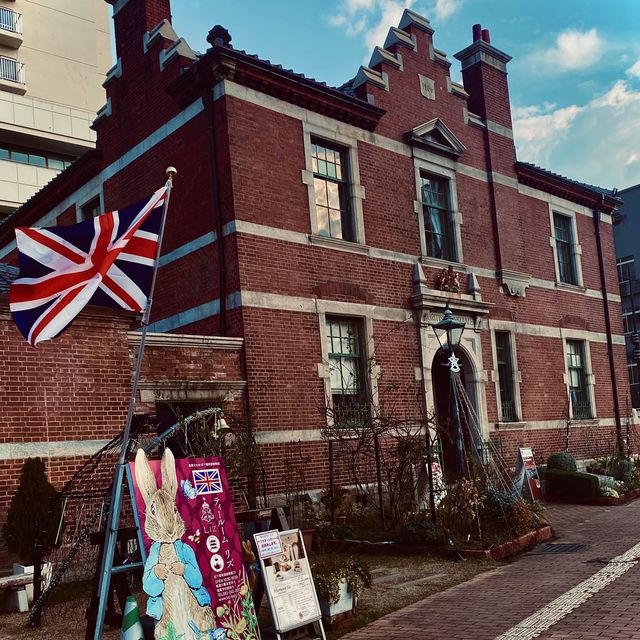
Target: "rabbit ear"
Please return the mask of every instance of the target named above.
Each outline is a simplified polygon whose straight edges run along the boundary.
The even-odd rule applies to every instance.
[[[157,490],[157,486],[155,478],[143,449],[139,448],[136,455],[135,462],[135,475],[138,486],[146,505],[148,504],[151,497]]]
[[[178,486],[175,465],[175,459],[170,449],[166,448],[161,461],[162,481],[162,490],[175,498]]]

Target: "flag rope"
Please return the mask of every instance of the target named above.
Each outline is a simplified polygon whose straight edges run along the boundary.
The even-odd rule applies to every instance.
[[[173,177],[178,173],[174,167],[168,167],[166,171],[168,176],[166,184],[166,195],[158,239],[155,263],[148,297],[141,324],[142,328],[137,360],[123,435],[120,454],[115,474],[105,536],[99,581],[98,594],[99,601],[94,634],[94,640],[101,640],[113,567],[113,561],[121,512],[123,485],[131,427],[142,364],[145,344],[157,275],[159,259],[162,246],[167,214],[173,182]]]

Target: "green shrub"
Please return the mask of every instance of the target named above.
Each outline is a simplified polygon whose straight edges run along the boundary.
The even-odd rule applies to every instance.
[[[313,561],[311,567],[313,579],[318,597],[331,604],[337,603],[340,597],[340,581],[347,580],[348,589],[357,599],[365,588],[370,588],[372,584],[372,578],[368,565],[364,562],[351,557],[345,558],[338,555],[331,555],[327,554]]]
[[[411,544],[433,546],[440,546],[446,543],[447,537],[445,533],[430,521],[423,518],[414,520],[408,522],[400,528],[395,536],[398,542],[405,544]]]
[[[9,551],[18,555],[24,564],[29,565],[34,563],[34,545],[38,542],[42,545],[45,554],[53,548],[60,518],[60,506],[55,488],[48,481],[44,464],[40,458],[28,458],[22,468],[19,486],[11,501],[7,514],[7,519],[2,530],[3,537]]]
[[[627,482],[632,476],[634,470],[634,466],[632,461],[627,459],[618,459],[614,467],[613,474],[617,481],[618,480]]]
[[[553,469],[547,468],[545,489],[547,494],[551,496],[586,497],[595,497],[599,495],[599,481],[597,477],[591,474]]]
[[[602,497],[615,498],[619,497],[619,495],[618,491],[609,486],[602,486],[600,489],[600,494]]]
[[[566,452],[557,452],[548,457],[547,464],[547,470],[561,470],[571,472],[577,472],[577,467],[576,460],[574,456]]]

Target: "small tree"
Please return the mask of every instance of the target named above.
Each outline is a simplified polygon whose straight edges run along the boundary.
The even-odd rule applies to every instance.
[[[55,540],[60,518],[60,506],[56,490],[47,479],[44,462],[39,458],[29,458],[22,467],[19,487],[11,501],[7,516],[7,520],[2,529],[3,538],[9,551],[17,554],[26,565],[34,564],[34,545],[39,542],[42,546],[45,554],[55,546]]]

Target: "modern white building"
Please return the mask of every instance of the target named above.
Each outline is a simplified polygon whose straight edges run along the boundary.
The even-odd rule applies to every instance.
[[[102,0],[0,0],[0,220],[16,209],[76,158],[95,145],[95,135],[90,126],[98,109],[104,104],[105,98],[102,83],[111,63],[110,25],[109,6]]]

